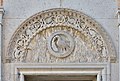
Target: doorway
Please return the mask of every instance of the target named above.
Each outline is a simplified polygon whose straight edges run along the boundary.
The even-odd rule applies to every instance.
[[[93,75],[26,75],[28,76],[24,76],[25,80],[26,81],[97,81],[97,76]]]

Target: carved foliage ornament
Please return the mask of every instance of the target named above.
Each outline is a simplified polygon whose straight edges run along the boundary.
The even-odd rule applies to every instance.
[[[14,34],[10,42],[8,49],[8,55],[10,58],[12,63],[13,62],[40,62],[44,63],[49,62],[47,63],[52,63],[57,62],[55,63],[68,62],[104,62],[115,61],[115,51],[106,33],[99,24],[98,25],[95,21],[84,14],[83,13],[68,9],[52,9],[50,10],[44,11],[36,14],[28,19],[23,23],[20,26]]]

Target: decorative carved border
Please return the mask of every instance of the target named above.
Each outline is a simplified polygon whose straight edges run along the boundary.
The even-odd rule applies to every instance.
[[[100,36],[101,36],[102,40],[104,40],[106,46],[107,46],[109,57],[109,61],[111,62],[115,62],[116,58],[116,53],[114,47],[114,46],[111,41],[111,40],[105,31],[100,24],[99,24],[93,19],[86,15],[81,12],[70,9],[62,8],[54,8],[56,9],[52,9],[40,12],[32,16],[22,23],[17,29],[13,35],[9,43],[8,50],[8,52],[6,56],[8,59],[12,59],[11,57],[17,41],[18,41],[18,37],[20,40],[20,36],[23,35],[24,37],[23,33],[28,29],[26,28],[31,28],[28,26],[32,26],[33,24],[40,25],[40,28],[36,29],[35,33],[34,30],[31,36],[30,35],[27,37],[30,37],[26,40],[24,41],[27,41],[24,46],[24,49],[26,49],[28,44],[29,44],[30,40],[35,36],[36,36],[37,33],[47,28],[57,26],[66,26],[73,27],[78,30],[80,31],[80,26],[76,26],[76,24],[74,24],[74,22],[76,23],[74,19],[79,19],[82,21],[80,22],[78,20],[77,24],[78,23],[77,25],[82,22],[83,21],[88,24],[91,28],[95,29]],[[57,23],[56,20],[54,22],[49,20],[49,19],[54,18],[58,19],[63,16],[63,17],[69,15],[69,24],[64,21],[66,21],[65,18],[62,18],[62,20],[57,20]],[[52,13],[55,16],[56,14],[56,17],[55,17],[51,17]],[[39,23],[34,22],[36,21],[39,21]],[[59,15],[59,16],[57,15],[58,13]],[[46,22],[43,21],[45,20]]]

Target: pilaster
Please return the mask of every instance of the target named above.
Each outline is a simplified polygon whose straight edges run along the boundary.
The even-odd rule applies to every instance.
[[[2,37],[3,35],[2,30],[3,32],[2,28],[3,30],[2,26],[3,28],[2,22],[4,11],[3,7],[0,7],[0,81],[3,79],[1,79],[2,77],[2,71],[1,73],[2,69],[1,71],[2,67],[1,68],[2,64],[1,59],[2,53],[3,44],[2,46],[3,43],[3,39],[2,41],[3,38]]]
[[[118,9],[118,21],[119,33],[119,75],[120,76],[120,14],[120,9]],[[120,77],[119,80],[120,81]]]

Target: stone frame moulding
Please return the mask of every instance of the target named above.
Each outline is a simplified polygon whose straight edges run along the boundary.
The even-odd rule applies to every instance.
[[[110,63],[97,63],[99,64],[93,63],[88,63],[72,64],[37,64],[39,63],[31,64],[27,63],[29,64],[22,63],[24,64],[15,63],[17,64],[12,64],[11,69],[12,67],[12,73],[10,73],[16,76],[11,77],[14,79],[11,81],[24,81],[25,77],[25,76],[30,75],[94,75],[96,76],[96,80],[94,81],[110,81]]]

